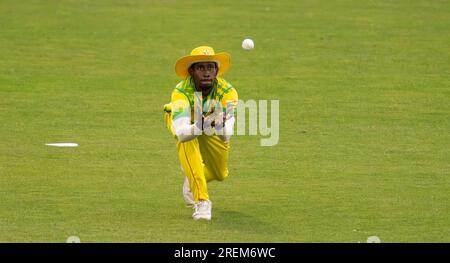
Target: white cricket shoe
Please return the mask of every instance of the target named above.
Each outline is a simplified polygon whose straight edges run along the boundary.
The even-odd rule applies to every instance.
[[[204,219],[207,220],[211,220],[212,214],[212,202],[208,200],[201,200],[203,201],[196,202],[194,206],[195,210],[192,216],[194,220]]]
[[[184,182],[182,190],[183,195],[186,205],[187,206],[191,207],[194,206],[195,202],[193,195],[190,189],[188,178],[185,176]]]

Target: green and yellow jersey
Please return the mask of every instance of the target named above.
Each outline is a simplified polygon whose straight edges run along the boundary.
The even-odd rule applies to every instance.
[[[224,79],[217,76],[213,88],[207,97],[203,98],[201,103],[203,115],[206,116],[215,110],[216,107],[221,107],[223,112],[233,113],[234,117],[236,114],[236,110],[238,98],[237,92],[233,86]],[[194,120],[194,108],[196,99],[194,82],[191,76],[177,84],[171,95],[171,116],[173,121],[181,117],[190,117],[193,124]]]

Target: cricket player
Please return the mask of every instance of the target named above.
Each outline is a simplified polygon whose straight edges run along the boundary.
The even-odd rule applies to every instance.
[[[176,62],[175,72],[183,80],[177,84],[171,95],[171,103],[164,105],[165,119],[167,126],[177,140],[176,144],[179,158],[185,178],[182,191],[186,205],[194,207],[193,220],[203,219],[211,221],[212,213],[212,203],[209,197],[207,186],[207,182],[214,180],[223,181],[228,175],[228,158],[230,146],[230,138],[233,132],[238,95],[234,87],[221,77],[230,67],[230,55],[226,53],[215,53],[212,47],[201,46],[192,50],[191,54],[181,58]]]

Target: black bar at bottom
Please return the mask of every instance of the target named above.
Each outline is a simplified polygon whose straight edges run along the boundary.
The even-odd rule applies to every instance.
[[[38,243],[34,244],[0,244],[0,256],[14,259],[29,258],[55,259],[63,262],[69,260],[82,260],[86,259],[103,260],[110,259],[123,261],[135,258],[143,259],[149,262],[283,262],[300,261],[311,258],[315,260],[325,259],[329,260],[346,259],[364,260],[391,259],[396,258],[403,259],[430,259],[434,256],[448,258],[450,254],[450,245],[441,243],[431,244],[389,244],[385,243],[377,244],[351,244],[309,243],[305,244],[297,243],[177,243],[171,243],[105,244],[96,243],[90,244],[86,243],[70,244],[49,244]]]

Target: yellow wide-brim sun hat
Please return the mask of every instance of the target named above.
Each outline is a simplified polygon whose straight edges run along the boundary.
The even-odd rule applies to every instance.
[[[175,65],[175,71],[177,75],[184,79],[190,75],[188,71],[189,67],[193,64],[199,62],[216,62],[218,66],[218,71],[217,75],[219,76],[224,74],[228,70],[230,66],[230,56],[228,53],[224,52],[219,53],[215,53],[213,48],[208,46],[201,46],[196,48],[191,51],[190,55],[185,56],[178,59]]]

